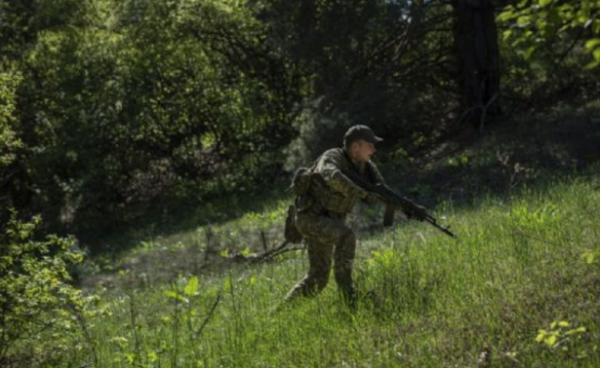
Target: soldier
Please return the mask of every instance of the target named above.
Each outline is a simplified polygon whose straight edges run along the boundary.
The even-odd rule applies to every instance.
[[[301,297],[313,297],[325,288],[328,283],[333,260],[334,276],[343,297],[352,309],[356,307],[356,292],[352,279],[352,266],[355,255],[356,241],[355,233],[345,224],[346,216],[353,208],[357,199],[373,202],[382,199],[377,194],[369,192],[359,186],[342,173],[342,170],[350,170],[371,183],[375,184],[384,182],[383,178],[371,158],[376,151],[375,144],[382,141],[367,125],[355,125],[348,130],[344,137],[343,148],[334,148],[326,151],[317,160],[310,171],[310,186],[306,194],[297,197],[295,218],[297,229],[305,238],[308,250],[309,264],[309,271],[286,295],[285,300],[289,301]]]

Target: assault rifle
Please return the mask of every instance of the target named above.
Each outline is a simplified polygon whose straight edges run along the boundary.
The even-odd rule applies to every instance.
[[[422,207],[416,204],[385,184],[372,184],[366,181],[356,173],[348,170],[342,169],[342,173],[358,185],[369,192],[379,195],[387,205],[384,217],[384,226],[391,226],[393,222],[393,214],[398,207],[410,218],[415,218],[422,221],[425,221],[452,238],[457,238],[449,229],[449,226],[445,227],[437,223],[437,220]]]

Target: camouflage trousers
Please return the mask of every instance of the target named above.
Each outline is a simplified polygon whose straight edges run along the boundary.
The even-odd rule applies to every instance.
[[[299,230],[305,238],[308,250],[309,268],[307,273],[286,295],[285,300],[289,301],[301,297],[313,297],[323,290],[328,283],[333,262],[334,277],[343,297],[351,305],[355,304],[356,294],[352,279],[352,268],[355,255],[356,243],[355,233],[345,224],[345,214],[338,214],[324,215],[308,213],[299,213],[296,217],[296,224]]]

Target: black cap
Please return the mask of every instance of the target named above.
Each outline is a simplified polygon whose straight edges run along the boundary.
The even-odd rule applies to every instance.
[[[356,125],[351,127],[350,127],[344,136],[344,146],[348,147],[352,142],[362,139],[375,144],[383,141],[383,138],[377,137],[369,127],[365,125]]]

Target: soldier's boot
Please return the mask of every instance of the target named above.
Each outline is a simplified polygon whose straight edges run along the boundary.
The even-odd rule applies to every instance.
[[[356,290],[353,288],[349,289],[340,289],[340,294],[343,301],[348,307],[353,312],[357,311],[358,307],[358,298]]]
[[[300,297],[313,297],[317,295],[325,288],[328,283],[329,277],[329,272],[326,274],[315,274],[310,272],[302,278],[288,293],[284,298],[286,302],[294,300]]]

